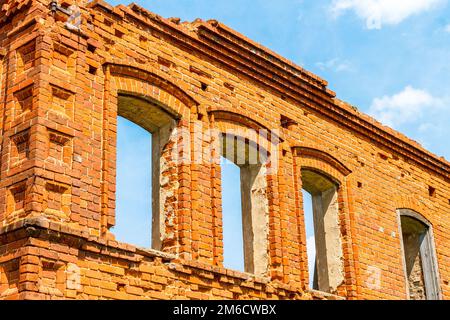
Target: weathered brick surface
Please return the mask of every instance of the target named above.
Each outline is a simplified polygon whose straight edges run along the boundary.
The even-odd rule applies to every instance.
[[[405,299],[407,282],[404,276],[397,209],[408,208],[421,214],[432,223],[443,299],[450,297],[450,242],[448,213],[450,209],[450,164],[428,152],[411,140],[379,123],[336,98],[325,81],[215,21],[182,23],[176,19],[165,19],[134,5],[113,7],[99,0],[81,7],[82,21],[80,30],[66,28],[67,14],[49,11],[49,0],[14,1],[10,0],[0,8],[0,169],[0,297],[12,299],[185,299],[322,299],[339,297],[308,290],[306,243],[301,190],[301,169],[307,167],[326,173],[340,183],[338,198],[345,280],[336,293],[348,299]],[[119,95],[124,93],[157,102],[178,119],[176,128],[187,132],[190,149],[180,151],[178,156],[189,161],[174,161],[178,141],[170,140],[163,152],[167,181],[161,191],[170,193],[163,203],[165,224],[162,251],[144,250],[115,241],[109,229],[115,224],[115,183],[116,123]],[[278,153],[277,170],[267,175],[268,209],[268,274],[262,278],[223,269],[220,165],[203,159],[220,156],[211,147],[217,137],[211,135],[195,136],[199,127],[219,130],[270,129],[283,140],[271,153]]]

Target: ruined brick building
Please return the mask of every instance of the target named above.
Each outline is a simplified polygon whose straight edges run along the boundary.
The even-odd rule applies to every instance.
[[[102,1],[1,0],[0,9],[0,299],[46,299],[50,298],[105,299],[444,299],[450,296],[450,163],[434,155],[406,137],[386,127],[335,97],[327,82],[216,21],[182,22],[177,18],[165,19],[135,5],[113,7]],[[153,247],[145,249],[116,241],[111,229],[115,224],[116,127],[118,116],[127,118],[153,134]],[[243,231],[245,242],[245,272],[230,271],[223,266],[223,237],[220,164],[216,161],[226,149],[245,151],[228,158],[241,166]],[[310,284],[306,250],[302,189],[312,194],[317,252],[315,282]],[[264,150],[265,157],[258,154],[251,164],[252,150]]]

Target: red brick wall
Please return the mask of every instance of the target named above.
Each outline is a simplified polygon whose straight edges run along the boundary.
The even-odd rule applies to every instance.
[[[60,12],[52,14],[47,7],[46,1],[11,1],[10,9],[0,11],[0,129],[1,133],[0,220],[0,298],[53,298],[102,299],[152,298],[303,299],[334,297],[309,290],[301,184],[301,167],[315,168],[339,181],[339,220],[342,237],[345,281],[335,294],[350,299],[406,299],[406,291],[396,209],[408,208],[421,214],[432,223],[443,298],[449,298],[449,219],[445,216],[450,210],[450,164],[424,150],[414,142],[360,113],[349,105],[336,99],[323,80],[215,21],[186,23],[161,18],[141,8],[120,6],[114,8],[100,1],[83,8],[81,31],[68,30],[63,23],[69,18]],[[121,92],[157,101],[178,118],[177,130],[188,132],[180,141],[172,141],[166,154],[169,182],[161,192],[172,192],[165,205],[165,234],[162,252],[137,249],[133,246],[116,242],[109,229],[115,224],[115,183],[116,123],[118,100]],[[268,275],[256,276],[223,269],[223,259],[220,166],[210,159],[218,159],[218,151],[211,147],[218,139],[206,129],[223,131],[238,128],[267,129],[281,138],[280,144],[269,153],[277,159],[275,170],[267,175],[268,195]],[[190,147],[175,152],[182,142]],[[434,197],[429,194],[429,186],[437,189]]]

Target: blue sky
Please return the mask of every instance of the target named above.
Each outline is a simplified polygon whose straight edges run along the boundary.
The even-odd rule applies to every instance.
[[[426,148],[436,154],[450,159],[450,148],[447,139],[450,135],[450,0],[281,0],[277,1],[259,0],[246,1],[240,0],[153,0],[135,2],[151,11],[166,17],[179,17],[190,22],[196,18],[216,19],[329,81],[329,88],[337,92],[337,96],[422,144]],[[127,211],[140,211],[129,204],[122,205],[119,198],[118,206],[126,207]],[[137,167],[123,159],[123,166],[128,169]],[[127,4],[132,1],[108,1],[112,4]]]
[[[118,240],[144,247],[151,247],[152,215],[152,211],[151,192],[152,188],[151,167],[151,134],[144,129],[123,118],[118,117],[117,140],[117,176],[116,181],[117,185],[116,200],[116,227],[112,230]]]

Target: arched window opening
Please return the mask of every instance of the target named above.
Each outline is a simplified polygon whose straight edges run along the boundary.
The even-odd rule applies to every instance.
[[[236,172],[236,177],[239,183],[233,182],[234,187],[239,186],[241,197],[242,241],[243,248],[244,268],[245,272],[261,275],[266,275],[268,268],[268,210],[266,165],[267,159],[267,152],[255,144],[239,136],[225,134],[221,136],[221,153],[222,157],[235,164],[239,169],[239,176]],[[228,196],[222,192],[223,210],[224,221],[226,221],[227,207]],[[229,233],[227,229],[232,227],[224,225],[224,244],[234,240],[225,238]],[[224,247],[224,258],[233,253],[227,252],[228,248]],[[222,181],[222,187],[227,193],[226,179]],[[228,164],[222,164],[223,167]],[[234,226],[238,228],[241,226]]]
[[[332,293],[336,292],[338,286],[342,284],[344,280],[343,259],[342,241],[341,237],[339,217],[338,190],[339,186],[336,182],[324,175],[314,170],[308,169],[302,169],[301,173],[304,198],[304,210],[306,227],[310,281],[310,287],[313,289]]]
[[[400,210],[400,216],[402,240],[404,259],[405,276],[407,283],[409,299],[414,300],[435,300],[440,298],[439,285],[433,240],[432,235],[431,227],[426,223],[424,219],[419,219],[420,216],[409,210]]]
[[[169,141],[175,125],[174,117],[169,114],[156,103],[129,95],[120,95],[118,106],[117,149],[116,200],[116,224],[112,231],[118,240],[143,247],[161,250],[165,234],[165,212],[167,212],[171,195],[167,190],[170,178],[170,165],[167,163],[171,152]]]

